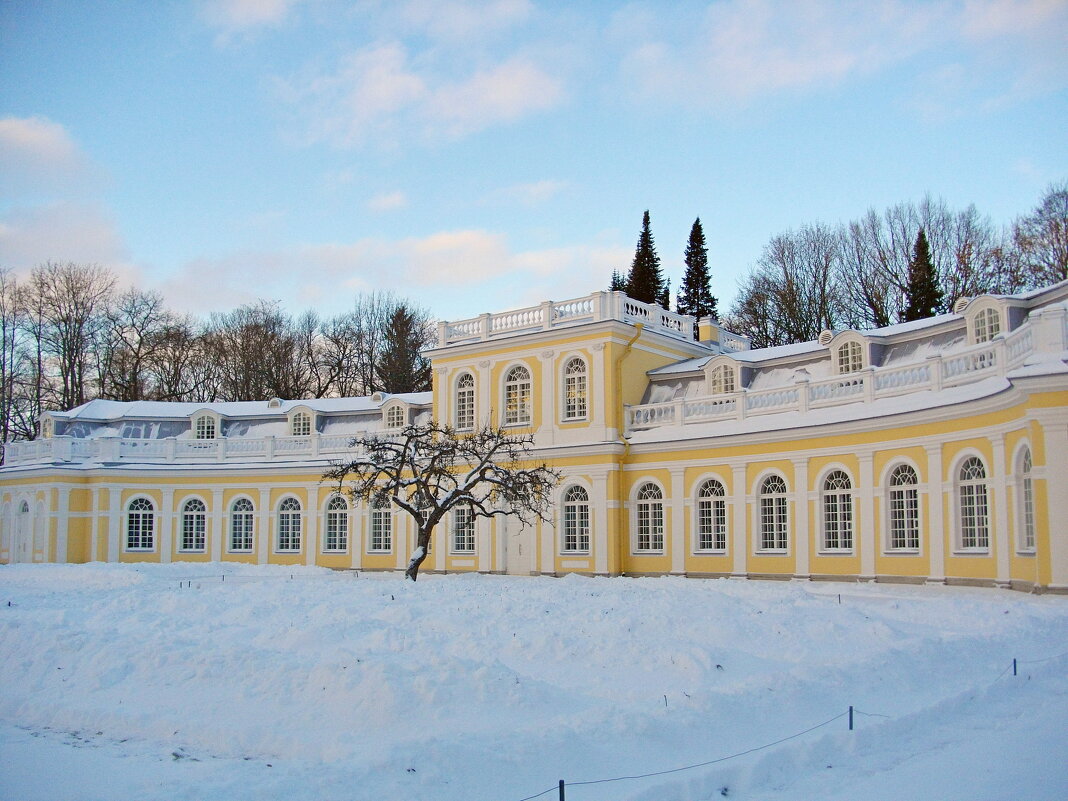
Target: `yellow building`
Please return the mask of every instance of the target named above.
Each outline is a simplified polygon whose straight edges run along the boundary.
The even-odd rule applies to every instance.
[[[319,477],[358,431],[389,431],[431,416],[462,431],[488,423],[535,435],[536,456],[563,472],[550,521],[526,528],[511,518],[475,519],[458,509],[436,530],[425,569],[523,574],[678,575],[962,583],[1068,592],[1068,531],[1068,474],[1055,468],[1068,462],[1068,283],[1013,296],[985,295],[957,303],[956,313],[875,330],[824,332],[816,342],[751,350],[745,338],[612,292],[439,325],[431,392],[366,398],[200,404],[98,401],[43,416],[41,440],[9,444],[0,477],[0,561],[235,561],[385,570],[403,569],[414,546],[412,522],[396,510],[356,508]]]

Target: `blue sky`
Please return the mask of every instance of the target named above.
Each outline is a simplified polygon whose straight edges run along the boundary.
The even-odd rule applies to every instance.
[[[772,235],[814,220],[835,223],[930,193],[957,209],[972,203],[999,225],[1031,209],[1051,182],[1068,179],[1068,6],[1064,0],[995,0],[598,3],[525,0],[259,0],[124,2],[0,2],[0,265],[22,272],[47,259],[107,264],[127,283],[160,291],[174,309],[202,314],[261,298],[278,299],[294,312],[313,306],[327,315],[348,308],[357,293],[382,288],[410,298],[447,320],[605,289],[613,269],[629,267],[643,211],[649,208],[658,252],[675,288],[690,225],[700,215],[708,241],[714,292],[727,302]]]

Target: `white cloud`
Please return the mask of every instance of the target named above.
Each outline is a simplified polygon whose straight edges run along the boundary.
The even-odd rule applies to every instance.
[[[517,203],[527,206],[535,206],[545,202],[556,196],[568,186],[566,182],[549,179],[545,179],[537,181],[517,184],[501,188],[490,193],[486,199],[486,203],[497,203],[506,202]]]
[[[407,196],[403,191],[396,191],[379,194],[373,197],[368,201],[367,206],[370,210],[380,212],[397,210],[406,207],[408,202]]]
[[[295,107],[307,141],[326,141],[339,146],[359,146],[371,141],[395,143],[412,135],[432,140],[460,137],[502,123],[509,123],[557,105],[563,97],[562,83],[528,59],[515,58],[478,70],[460,79],[449,80],[428,66],[414,67],[404,45],[395,42],[367,47],[343,58],[336,69],[324,74],[295,77],[278,82],[280,96]]]
[[[528,0],[490,0],[482,2],[471,2],[467,0],[410,0],[399,7],[399,15],[405,24],[438,39],[467,40],[479,38],[511,27],[527,20],[534,9]]]
[[[265,27],[276,27],[286,20],[290,12],[301,0],[205,0],[201,6],[201,18],[209,24],[222,29],[224,34]]]
[[[14,196],[22,193],[45,194],[76,189],[87,182],[92,172],[89,162],[63,126],[45,118],[36,116],[27,118],[13,117],[0,118],[0,195]]]
[[[107,212],[97,205],[65,203],[8,209],[0,218],[0,265],[23,271],[46,261],[97,263],[121,271],[130,256],[115,222]]]

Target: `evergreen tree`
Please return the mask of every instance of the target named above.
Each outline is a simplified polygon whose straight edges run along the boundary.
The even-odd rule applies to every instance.
[[[698,217],[692,227],[686,248],[684,262],[686,266],[682,284],[677,294],[676,309],[678,313],[700,317],[718,317],[717,300],[711,293],[706,243],[700,220]]]
[[[909,263],[908,284],[906,288],[905,308],[901,315],[901,322],[925,319],[938,313],[944,301],[944,294],[939,284],[935,268],[932,262],[929,244],[924,229],[920,227],[913,250],[913,256]]]
[[[660,259],[656,253],[650,226],[650,217],[647,209],[643,217],[642,229],[639,237],[633,262],[626,280],[626,294],[635,300],[646,303],[666,305],[667,286],[660,269]]]
[[[626,291],[627,283],[623,275],[617,270],[613,270],[613,272],[610,284],[609,291]]]
[[[429,361],[422,356],[420,351],[428,343],[427,320],[401,302],[393,311],[385,335],[385,345],[378,367],[379,384],[390,394],[424,391],[431,389],[431,373]]]

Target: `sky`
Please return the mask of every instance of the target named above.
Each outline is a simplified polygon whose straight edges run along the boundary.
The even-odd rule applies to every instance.
[[[1050,184],[1068,179],[1068,8],[1067,0],[873,0],[866,2],[735,0],[629,3],[532,0],[160,0],[151,3],[5,0],[0,5],[0,265],[21,274],[46,260],[105,264],[127,285],[163,293],[169,308],[201,315],[261,299],[276,300],[293,313],[313,308],[328,316],[350,308],[358,294],[387,289],[446,320],[576,297],[607,288],[613,269],[628,270],[646,208],[665,274],[679,286],[689,228],[699,216],[707,238],[713,290],[725,310],[770,237],[811,222],[838,223],[931,193],[957,210],[971,204],[999,226],[1032,209]]]

